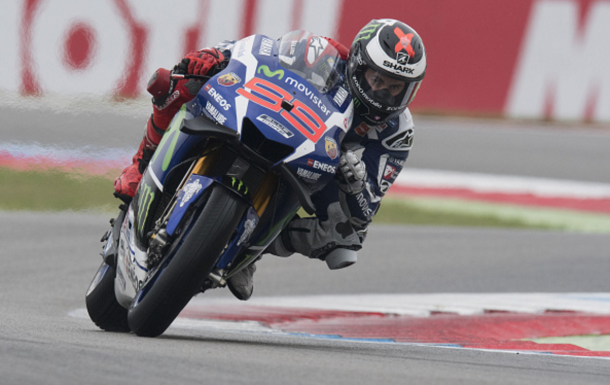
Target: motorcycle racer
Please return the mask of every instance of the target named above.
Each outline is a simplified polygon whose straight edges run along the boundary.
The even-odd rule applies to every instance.
[[[368,226],[379,209],[382,198],[395,180],[403,167],[412,145],[414,126],[408,107],[414,98],[426,72],[426,53],[421,39],[415,30],[404,23],[391,19],[373,20],[360,30],[349,49],[332,39],[324,38],[337,49],[345,63],[345,80],[354,101],[355,112],[352,124],[342,143],[339,166],[334,180],[312,196],[316,209],[316,217],[302,218],[296,216],[264,252],[286,257],[296,252],[306,256],[326,261],[331,269],[344,268],[356,262],[356,251],[362,248]],[[215,47],[189,53],[171,72],[158,70],[149,81],[148,89],[152,96],[153,112],[146,125],[144,137],[132,162],[115,181],[115,195],[126,201],[134,196],[143,173],[169,124],[182,105],[196,96],[204,82],[196,79],[171,80],[170,74],[213,75],[225,68],[231,56],[232,42],[224,42]],[[252,264],[228,279],[229,290],[239,299],[248,300],[253,292],[253,277],[256,267]]]

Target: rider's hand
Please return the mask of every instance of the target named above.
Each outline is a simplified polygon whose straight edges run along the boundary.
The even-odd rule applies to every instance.
[[[347,150],[342,153],[336,175],[340,189],[346,193],[352,195],[358,194],[364,189],[366,181],[366,169],[364,164],[353,151]]]
[[[172,74],[187,75],[197,75],[202,76],[207,74],[211,71],[220,69],[220,65],[225,59],[224,55],[216,48],[209,48],[196,51],[189,52],[171,71],[160,69],[154,74],[149,83],[148,90],[153,96],[153,123],[162,129],[164,129],[168,126],[172,118],[182,105],[195,97],[205,82],[205,79],[188,78],[184,79],[172,79]]]
[[[217,48],[208,48],[197,51],[189,52],[179,65],[184,64],[186,59],[186,73],[196,75],[206,75],[211,69],[220,65],[225,59],[223,54]]]
[[[172,71],[173,74],[192,75],[205,76],[210,70],[218,68],[225,58],[223,54],[216,48],[207,48],[197,51],[193,51],[189,53],[176,65]],[[182,79],[173,82],[170,94],[176,90],[180,91],[181,97],[179,101],[180,105],[196,96],[199,91],[205,82],[205,79]]]

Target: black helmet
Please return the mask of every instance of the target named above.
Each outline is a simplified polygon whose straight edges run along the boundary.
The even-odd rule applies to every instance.
[[[424,46],[420,37],[413,29],[404,23],[391,19],[373,20],[360,30],[351,46],[347,72],[349,84],[353,94],[356,111],[368,124],[377,125],[395,117],[404,111],[413,99],[425,74],[426,66],[426,55]]]

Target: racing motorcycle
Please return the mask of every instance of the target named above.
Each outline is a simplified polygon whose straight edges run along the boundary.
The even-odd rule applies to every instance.
[[[235,42],[226,68],[209,78],[196,97],[184,105],[174,118],[143,175],[138,191],[129,204],[124,204],[103,238],[102,262],[86,293],[86,306],[92,321],[103,330],[134,333],[140,336],[158,336],[168,328],[194,295],[210,289],[225,287],[229,278],[256,260],[301,208],[311,215],[316,211],[310,195],[320,190],[333,178],[339,162],[341,142],[351,124],[354,104],[344,82],[344,62],[335,48],[324,39],[303,31],[296,31],[274,40],[262,35],[254,35]]]

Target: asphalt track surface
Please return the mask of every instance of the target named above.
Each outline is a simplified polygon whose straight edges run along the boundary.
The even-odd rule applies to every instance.
[[[406,167],[493,174],[538,177],[582,181],[610,183],[610,125],[598,126],[559,125],[550,123],[506,122],[495,120],[484,120],[445,118],[435,118],[415,116],[416,130],[414,146]],[[137,148],[142,136],[146,119],[150,113],[147,106],[139,104],[133,115],[113,115],[109,106],[80,113],[53,110],[48,108],[35,110],[17,109],[0,105],[0,114],[2,125],[0,141],[30,144],[38,144],[69,148],[86,148],[92,152],[102,152],[106,149],[122,148],[129,149]]]
[[[3,267],[0,271],[0,296],[2,303],[0,338],[0,382],[4,384],[128,383],[157,384],[168,383],[295,384],[446,383],[542,384],[607,383],[610,373],[610,361],[603,359],[521,354],[394,344],[367,343],[215,330],[170,328],[162,337],[151,339],[99,331],[90,321],[69,314],[84,307],[84,293],[100,261],[100,238],[107,225],[107,217],[90,214],[0,213]],[[607,235],[575,234],[547,231],[535,231],[373,226],[357,265],[334,273],[321,263],[298,256],[286,259],[264,257],[255,276],[255,297],[285,295],[446,293],[609,292],[610,242]],[[417,148],[408,164],[414,167],[604,182],[610,181],[608,172],[610,135],[606,129],[572,129],[485,122],[426,118],[418,125]],[[83,116],[38,112],[28,114],[28,119],[13,110],[0,109],[3,140],[79,147],[97,142],[99,148],[136,145],[143,127],[141,119],[106,118],[102,113]],[[227,290],[207,293],[202,297],[232,299]]]

